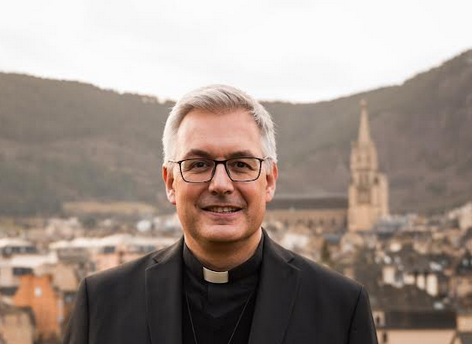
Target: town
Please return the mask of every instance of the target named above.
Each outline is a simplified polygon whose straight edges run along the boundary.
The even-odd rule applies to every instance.
[[[380,172],[376,147],[371,138],[366,101],[362,101],[358,136],[352,147],[350,160],[351,178],[346,197],[342,195],[315,195],[279,194],[268,206],[263,228],[279,244],[363,284],[368,290],[379,342],[385,344],[420,342],[428,343],[459,344],[472,343],[472,202],[428,216],[413,213],[398,215],[389,213],[389,190],[387,176]],[[0,343],[14,344],[59,343],[74,304],[74,298],[81,280],[90,274],[120,265],[143,255],[168,246],[180,239],[182,234],[176,214],[155,214],[147,208],[128,212],[88,212],[61,218],[1,219],[0,227]]]

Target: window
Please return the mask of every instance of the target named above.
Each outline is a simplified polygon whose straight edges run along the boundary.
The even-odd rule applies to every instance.
[[[15,267],[13,269],[13,275],[15,276],[19,276],[26,275],[34,273],[33,272],[31,268]]]
[[[357,202],[360,204],[366,204],[370,203],[370,194],[368,189],[364,187],[358,187],[357,192]]]
[[[104,254],[108,254],[115,253],[115,246],[106,246],[104,247],[103,248],[103,252]]]

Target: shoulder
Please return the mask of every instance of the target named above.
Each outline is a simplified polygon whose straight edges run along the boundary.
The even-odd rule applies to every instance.
[[[305,338],[319,338],[322,342],[351,343],[376,343],[374,327],[367,293],[362,285],[332,270],[295,253],[285,249],[271,241],[270,249],[272,253],[284,261],[285,266],[289,265],[292,271],[291,276],[292,280],[297,279],[297,289],[293,288],[294,297],[294,304],[292,312],[292,317],[294,325],[289,331],[292,338],[299,338],[299,333],[305,333]],[[294,343],[301,340],[293,340]]]
[[[363,286],[357,282],[327,267],[317,263],[292,251],[286,249],[272,241],[272,247],[275,252],[286,260],[288,264],[289,264],[298,270],[302,287],[309,288],[313,290],[317,290],[318,294],[340,295],[356,299],[360,294]]]
[[[167,259],[171,255],[175,254],[182,242],[179,241],[174,244],[161,250],[155,251],[144,256],[116,267],[95,273],[85,278],[83,282],[88,290],[92,292],[99,292],[102,290],[109,292],[115,290],[128,290],[135,285],[138,286],[142,285],[144,281],[146,269],[156,264],[163,259]]]
[[[363,286],[359,283],[346,277],[339,273],[291,251],[285,249],[278,245],[275,247],[279,253],[292,257],[286,262],[298,270],[299,281],[298,298],[299,301],[298,306],[303,308],[304,312],[307,313],[307,307],[312,310],[316,310],[323,313],[344,314],[349,318],[353,314],[359,303],[365,303],[368,298],[367,294]]]

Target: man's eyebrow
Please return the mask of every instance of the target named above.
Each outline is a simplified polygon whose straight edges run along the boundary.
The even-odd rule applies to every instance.
[[[186,153],[182,159],[186,159],[194,157],[201,157],[211,159],[215,158],[214,157],[206,151],[198,149],[192,149]],[[226,158],[250,157],[251,157],[255,156],[254,155],[251,151],[247,150],[243,150],[239,151],[236,151],[231,153],[226,156]]]
[[[192,149],[186,153],[183,158],[183,159],[187,159],[193,157],[202,157],[211,159],[212,157],[209,153],[203,150],[197,149]]]
[[[228,158],[248,157],[254,157],[254,155],[251,151],[247,150],[244,150],[240,151],[232,152],[232,153],[228,155]]]

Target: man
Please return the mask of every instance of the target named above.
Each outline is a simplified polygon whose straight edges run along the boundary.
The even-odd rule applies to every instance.
[[[362,286],[279,246],[271,240],[261,227],[267,203],[274,197],[278,172],[273,122],[267,111],[255,100],[239,90],[228,86],[216,85],[195,90],[184,96],[174,107],[167,120],[163,137],[164,155],[163,176],[169,201],[175,205],[183,230],[183,239],[172,246],[116,268],[87,277],[79,289],[75,308],[65,338],[65,344],[119,344],[124,343],[145,344],[242,344],[302,344],[306,343],[331,344],[365,344],[378,343],[367,296]]]

